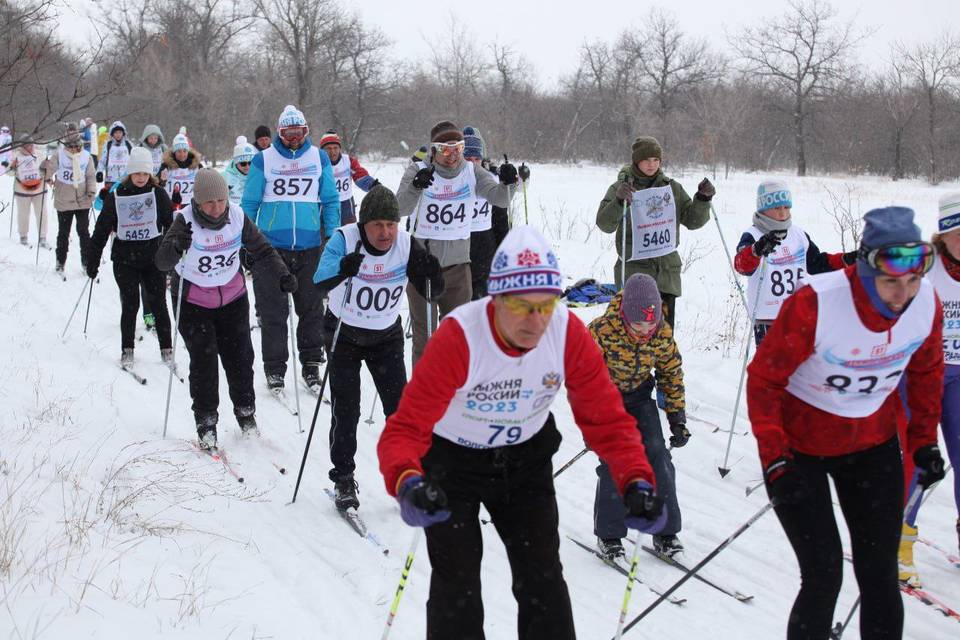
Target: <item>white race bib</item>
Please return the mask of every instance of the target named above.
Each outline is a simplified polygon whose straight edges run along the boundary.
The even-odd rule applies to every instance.
[[[353,278],[350,295],[346,298],[346,280],[329,292],[328,308],[348,325],[373,330],[385,329],[396,323],[400,310],[400,305],[407,282],[407,268],[410,252],[411,235],[399,229],[396,241],[390,251],[382,256],[373,256],[361,245],[361,251],[365,257],[361,264],[359,273]],[[343,234],[348,252],[352,252],[360,240],[360,234],[357,223],[341,226],[339,231]]]
[[[238,254],[241,247],[243,226],[245,217],[243,211],[236,205],[228,202],[228,211],[224,214],[230,216],[227,224],[221,229],[207,229],[199,225],[190,204],[179,212],[184,217],[184,221],[192,224],[192,243],[186,254],[186,258],[177,264],[175,271],[191,283],[206,287],[222,286],[230,282],[239,270],[240,264]]]
[[[472,210],[476,195],[476,177],[473,163],[465,161],[459,174],[452,178],[444,178],[435,173],[432,185],[422,191],[422,195],[419,199],[419,208],[413,212],[415,228],[414,237],[428,239],[456,240],[470,238]],[[426,164],[420,161],[419,168],[427,168]]]
[[[16,155],[17,163],[16,172],[18,181],[22,183],[32,180],[40,180],[40,162],[34,155]]]
[[[180,192],[183,205],[189,203],[193,194],[197,169],[179,167],[174,169],[167,169],[167,176],[165,189],[171,198],[176,190]]]
[[[676,205],[672,188],[668,186],[636,190],[630,207],[632,239],[632,252],[629,260],[635,261],[659,257],[673,253],[677,246],[677,222]]]
[[[162,161],[164,152],[162,147],[159,143],[156,147],[145,147],[150,151],[153,164],[153,169],[152,173],[155,175],[159,172],[162,165]]]
[[[800,287],[806,272],[806,256],[809,245],[809,241],[805,233],[795,225],[791,225],[785,238],[773,253],[769,254],[749,278],[747,297],[750,315],[755,314],[756,320],[774,320],[777,316],[784,300]],[[765,233],[754,226],[747,231],[757,241]],[[762,269],[762,286],[760,284]]]
[[[933,285],[941,301],[944,313],[943,324],[943,343],[945,363],[951,365],[960,365],[960,283],[952,278],[947,272],[942,262],[943,258],[937,255],[934,266],[927,277]]]
[[[480,232],[488,230],[492,228],[492,216],[491,205],[487,200],[477,196],[474,201],[473,212],[471,219],[471,232]]]
[[[105,175],[105,182],[118,182],[126,175],[126,171],[129,159],[129,151],[125,142],[118,145],[109,142],[108,151],[107,163]]]
[[[546,331],[536,347],[520,357],[511,357],[504,353],[496,343],[491,331],[486,308],[492,298],[485,298],[462,305],[447,315],[460,324],[468,344],[469,364],[466,383],[455,393],[442,418],[434,425],[434,433],[452,442],[469,448],[484,449],[518,444],[527,441],[538,433],[546,422],[552,402],[565,378],[564,358],[567,327],[570,312],[565,305],[557,305]]]
[[[340,201],[343,202],[349,200],[353,197],[353,185],[350,159],[347,154],[341,154],[340,158],[337,164],[333,165],[333,174]]]
[[[156,196],[153,190],[142,194],[131,196],[121,196],[114,194],[117,216],[117,237],[123,241],[143,241],[152,239],[160,235],[157,223],[157,211]]]
[[[73,163],[70,154],[61,146],[59,150],[58,163],[56,178],[59,182],[69,185],[72,185],[74,181],[73,170]],[[80,151],[80,172],[85,176],[87,168],[91,159],[89,152],[85,151]],[[83,182],[82,178],[79,182]]]
[[[262,202],[278,202],[276,201],[318,203],[322,170],[322,164],[318,148],[311,146],[300,158],[290,159],[280,154],[275,147],[271,146],[263,152],[264,171],[265,183]]]
[[[794,396],[824,411],[847,418],[863,418],[875,413],[891,393],[895,392],[913,353],[920,347],[930,334],[935,310],[934,287],[924,278],[918,294],[890,331],[874,332],[863,326],[854,304],[850,282],[843,270],[808,277],[808,283],[817,292],[818,310],[814,353],[797,368],[789,379],[787,391]]]

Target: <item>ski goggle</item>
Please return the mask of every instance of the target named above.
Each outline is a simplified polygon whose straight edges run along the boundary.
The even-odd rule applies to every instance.
[[[935,258],[935,250],[931,244],[924,242],[910,242],[898,244],[891,244],[876,248],[861,247],[860,255],[867,263],[871,267],[888,276],[898,277],[911,273],[925,274],[932,268]]]
[[[504,305],[510,312],[519,315],[531,315],[535,313],[542,315],[548,315],[552,314],[559,300],[556,296],[540,302],[531,302],[517,296],[509,295],[502,295],[501,297]]]
[[[292,126],[288,127],[285,127],[278,132],[280,137],[285,141],[298,142],[303,140],[308,135],[308,127],[304,126]]]
[[[465,145],[464,141],[457,141],[442,143],[438,142],[436,143],[432,143],[432,148],[434,152],[444,156],[450,156],[458,153],[462,153]]]

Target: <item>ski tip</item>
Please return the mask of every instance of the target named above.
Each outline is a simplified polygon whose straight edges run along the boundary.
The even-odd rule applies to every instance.
[[[718,471],[721,478],[724,478],[730,473],[730,469],[726,469],[722,467],[718,467]]]

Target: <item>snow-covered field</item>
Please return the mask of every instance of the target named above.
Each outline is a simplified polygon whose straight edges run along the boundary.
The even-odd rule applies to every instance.
[[[264,442],[240,442],[221,375],[221,442],[246,481],[239,485],[220,465],[194,452],[186,440],[195,435],[187,385],[173,382],[169,434],[161,438],[167,380],[155,339],[149,335],[137,347],[138,369],[149,381],[144,387],[120,370],[119,301],[109,263],[94,288],[87,337],[82,335],[85,298],[64,339],[59,338],[84,283],[74,236],[64,283],[54,273],[54,252],[42,250],[38,267],[33,253],[5,236],[9,206],[0,216],[0,334],[4,344],[0,369],[0,638],[277,638],[379,638],[413,531],[403,524],[376,468],[375,443],[384,422],[378,405],[373,426],[360,421],[358,464],[362,516],[390,554],[351,533],[326,496],[328,405],[323,406],[297,503],[289,504],[307,433],[298,433],[297,420],[267,394],[259,358],[259,331],[254,331],[259,420]],[[705,573],[756,598],[742,605],[694,580],[679,589],[686,605],[663,604],[626,637],[743,639],[782,637],[799,580],[795,559],[773,514],[764,517],[710,565]],[[685,361],[688,409],[692,416],[728,428],[734,404],[747,322],[733,289],[715,224],[683,232],[681,251],[690,258],[678,307],[679,338]],[[704,422],[691,421],[692,442],[675,453],[687,561],[695,563],[765,503],[763,491],[744,495],[761,477],[752,435],[735,435],[730,460],[733,472],[722,480],[717,473],[728,439]],[[529,192],[529,218],[556,246],[562,268],[572,282],[585,276],[612,282],[613,240],[592,226],[597,204],[616,173],[616,167],[534,166]],[[557,479],[563,559],[580,639],[612,637],[625,580],[566,540],[566,534],[591,541],[595,458],[590,453]],[[859,211],[892,203],[913,206],[926,235],[935,230],[937,197],[957,184],[933,188],[919,182],[864,178],[783,176],[794,190],[794,218],[824,250],[840,251],[840,238],[824,208],[832,191]],[[505,554],[492,528],[486,528],[483,580],[487,638],[516,638],[516,612]],[[758,175],[735,174],[718,180],[715,204],[727,241],[733,243],[750,223]],[[423,638],[430,566],[421,544],[391,638]],[[919,516],[922,535],[956,551],[955,508],[949,487],[934,493]],[[917,544],[917,564],[928,590],[960,608],[960,573],[929,548]],[[960,638],[960,626],[913,599],[906,600],[906,638],[921,640]],[[554,462],[559,466],[584,446],[563,400],[553,406],[565,440]],[[639,566],[644,578],[665,589],[682,574],[646,555]],[[369,163],[370,172],[390,187],[398,184],[403,162]],[[849,566],[834,619],[842,619],[858,594]],[[634,589],[631,617],[656,598],[647,588]],[[692,195],[703,174],[689,171],[678,178]],[[9,204],[10,177],[0,178],[0,206]],[[373,386],[365,377],[363,415],[369,412]],[[302,392],[306,430],[314,403]],[[743,403],[735,429],[749,431]],[[180,344],[176,358],[185,372],[187,353]],[[515,219],[523,220],[522,198],[516,198]],[[577,311],[587,321],[601,310]],[[857,637],[856,619],[846,637]]]

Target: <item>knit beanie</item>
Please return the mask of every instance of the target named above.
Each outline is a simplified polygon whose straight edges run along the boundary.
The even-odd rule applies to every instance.
[[[417,161],[424,161],[427,156],[428,149],[426,145],[422,145],[415,151],[412,157],[412,160]]]
[[[643,160],[654,157],[662,160],[662,148],[657,139],[651,136],[638,136],[632,144],[632,163],[635,165]]]
[[[449,121],[440,121],[432,127],[430,134],[432,143],[441,143],[459,141],[464,140],[463,134],[455,124]]]
[[[780,180],[765,180],[758,185],[757,194],[757,205],[756,212],[761,213],[770,209],[782,206],[792,208],[792,195],[790,190],[786,183]]]
[[[475,158],[482,159],[484,155],[484,142],[482,137],[477,129],[468,125],[463,130],[463,137],[465,144],[463,154],[463,158]]]
[[[250,144],[248,142],[245,136],[238,136],[236,139],[236,145],[233,151],[233,158],[234,163],[245,162],[250,162],[258,151]]]
[[[368,191],[361,202],[358,219],[360,224],[375,220],[382,220],[400,222],[398,201],[392,190],[378,183]]]
[[[126,171],[128,175],[135,173],[142,173],[153,174],[153,161],[151,152],[146,147],[135,147],[130,152]]]
[[[320,139],[319,144],[320,148],[324,148],[326,146],[330,144],[335,144],[342,147],[342,142],[340,138],[337,133],[333,130],[327,130]]]
[[[488,281],[488,291],[489,295],[535,293],[540,292],[561,295],[563,291],[562,278],[557,259],[551,247],[540,233],[532,226],[520,225],[514,227],[502,241],[495,253]]]
[[[177,135],[173,139],[171,146],[171,151],[175,152],[180,150],[189,151],[190,147],[189,141],[186,135],[186,127],[180,127]]]
[[[945,233],[960,228],[960,192],[954,192],[943,195],[940,199],[939,205],[938,232]]]
[[[272,137],[270,129],[265,125],[260,125],[255,129],[254,140],[258,139],[262,137]]]
[[[307,122],[302,112],[292,105],[287,105],[282,112],[278,121],[278,131],[286,127],[291,127],[300,126],[305,127],[307,126]]]
[[[867,250],[879,248],[885,245],[921,241],[921,230],[914,222],[914,211],[906,207],[892,206],[870,210],[863,216],[864,226],[861,238],[861,250]],[[880,271],[870,266],[862,254],[857,261],[857,273],[862,277],[873,277],[883,275]]]
[[[662,318],[662,300],[655,279],[647,274],[635,273],[627,280],[622,292],[621,311],[628,323],[649,322],[654,322],[658,327]]]
[[[217,200],[227,200],[229,197],[229,191],[226,182],[220,173],[212,169],[199,169],[196,174],[194,188],[193,200],[198,203],[202,203]]]

